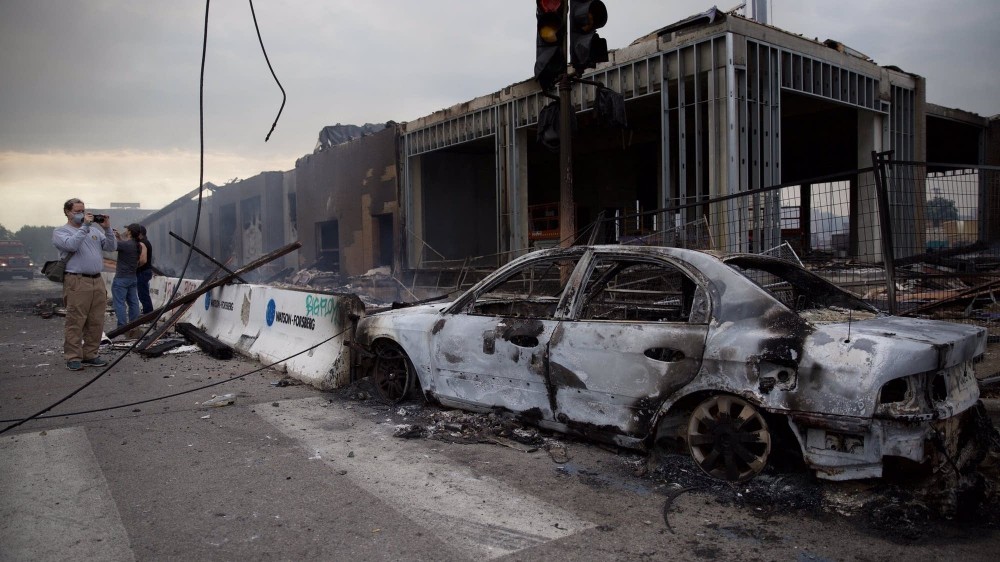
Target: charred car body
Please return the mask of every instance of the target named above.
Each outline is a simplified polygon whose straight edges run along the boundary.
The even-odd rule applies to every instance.
[[[985,350],[986,334],[982,328],[938,321],[886,316],[854,295],[787,261],[760,255],[723,255],[665,247],[591,246],[533,252],[501,268],[451,303],[415,306],[373,314],[360,320],[356,340],[366,350],[379,391],[392,400],[404,396],[414,380],[427,398],[447,406],[476,411],[505,409],[546,428],[593,437],[627,447],[647,448],[658,441],[682,445],[706,473],[729,480],[747,480],[762,471],[771,453],[773,436],[783,434],[798,447],[806,463],[825,479],[850,479],[880,476],[887,456],[925,463],[938,453],[957,458],[961,427],[980,397],[972,361]]]

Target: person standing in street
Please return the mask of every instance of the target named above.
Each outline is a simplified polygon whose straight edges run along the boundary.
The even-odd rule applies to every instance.
[[[146,262],[146,247],[139,242],[140,232],[138,226],[134,224],[126,225],[124,233],[120,234],[115,230],[118,252],[116,270],[111,289],[117,325],[118,329],[134,321],[140,316],[140,308],[137,285],[137,268]]]
[[[138,297],[141,304],[141,311],[143,315],[152,312],[153,308],[149,286],[153,273],[152,269],[153,259],[152,245],[147,238],[145,225],[137,224],[140,233],[139,242],[145,247],[146,255],[146,262],[140,265],[137,271],[137,287]]]
[[[103,216],[103,222],[95,222],[95,215],[85,210],[85,203],[74,197],[63,204],[67,223],[55,229],[52,236],[53,245],[59,250],[61,260],[72,253],[66,264],[63,292],[63,299],[66,310],[64,344],[64,359],[69,370],[77,371],[86,366],[97,367],[107,366],[107,362],[99,357],[99,347],[102,337],[107,298],[107,291],[101,275],[103,268],[102,251],[116,251],[117,242],[112,229],[110,217]]]

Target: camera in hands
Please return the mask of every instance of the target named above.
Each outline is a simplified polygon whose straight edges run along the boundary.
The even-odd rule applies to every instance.
[[[108,216],[109,215],[98,214],[94,214],[93,217],[93,222],[100,224],[102,224],[107,220]]]

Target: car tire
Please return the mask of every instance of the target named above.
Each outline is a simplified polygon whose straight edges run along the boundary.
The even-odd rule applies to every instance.
[[[691,413],[688,424],[686,439],[690,455],[697,465],[709,476],[733,482],[747,481],[760,473],[766,466],[771,449],[771,437],[767,422],[754,406],[742,399],[731,395],[715,395],[701,402]]]
[[[416,377],[412,364],[405,352],[395,342],[383,342],[376,345],[374,350],[375,354],[374,366],[372,372],[372,380],[378,394],[382,400],[391,403],[397,403],[405,399],[414,385]]]

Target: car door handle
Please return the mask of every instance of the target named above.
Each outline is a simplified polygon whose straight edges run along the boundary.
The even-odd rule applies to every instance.
[[[509,341],[514,345],[520,347],[530,348],[538,346],[539,341],[536,337],[528,335],[515,335],[510,337]]]
[[[649,358],[657,361],[668,362],[677,362],[684,359],[685,355],[682,351],[670,348],[652,348],[645,350],[644,355]]]

